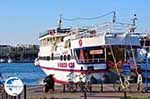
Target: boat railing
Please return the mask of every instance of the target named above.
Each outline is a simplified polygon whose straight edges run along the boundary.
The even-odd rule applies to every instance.
[[[39,32],[39,37],[41,37],[45,36],[49,34],[47,30],[46,32],[40,33]]]
[[[96,34],[84,33],[80,33],[75,36],[76,39],[80,38],[89,37],[94,37],[95,35]]]
[[[95,58],[93,59],[78,59],[78,63],[98,63],[106,61],[105,60],[105,58]]]

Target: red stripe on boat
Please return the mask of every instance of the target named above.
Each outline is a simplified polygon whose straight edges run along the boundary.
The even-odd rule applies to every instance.
[[[81,73],[87,73],[87,71],[90,73],[95,73],[108,72],[108,70],[106,69],[102,69],[90,70],[91,71],[85,70],[81,70],[69,69],[65,69],[53,68],[49,67],[39,66],[40,68],[49,70],[53,70],[67,72],[71,72],[69,71],[73,72],[71,71],[76,72],[81,72],[79,73],[83,72]]]

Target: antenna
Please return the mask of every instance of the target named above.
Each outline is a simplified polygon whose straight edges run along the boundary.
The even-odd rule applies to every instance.
[[[135,31],[136,27],[136,22],[137,18],[135,13],[133,19],[131,19],[132,23],[131,24],[130,32],[134,33],[133,32]]]
[[[116,21],[116,13],[117,12],[113,11],[113,18],[112,22],[115,23]]]
[[[137,18],[135,13],[134,16],[132,20],[132,25],[133,27],[137,24],[136,23]]]
[[[60,18],[58,22],[58,29],[61,29],[62,21],[62,15],[60,15]]]

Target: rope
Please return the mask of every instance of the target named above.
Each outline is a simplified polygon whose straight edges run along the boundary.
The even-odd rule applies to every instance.
[[[66,18],[61,18],[66,21],[70,21],[83,20],[92,20],[101,18],[111,14],[115,12],[113,11],[110,12],[100,16],[95,17],[83,18],[79,18],[81,17],[77,18],[70,19]]]
[[[115,65],[115,67],[117,71],[117,73],[119,77],[120,84],[124,90],[126,87],[129,87],[127,86],[125,86],[123,81],[121,77],[121,72],[120,74],[119,70],[117,66],[116,59],[115,59],[113,51],[111,46],[110,44],[110,48],[112,55]],[[128,84],[128,81],[127,82]]]
[[[116,60],[112,49],[111,45],[109,45],[112,55],[115,65],[116,71],[117,69],[117,73],[120,77],[120,73],[119,70],[117,66]]]
[[[137,65],[135,59],[133,48],[131,42],[130,38],[129,41],[130,39],[130,44],[131,52],[133,57],[133,61],[136,67],[135,70],[136,68],[136,74],[138,75],[139,74],[138,71]]]

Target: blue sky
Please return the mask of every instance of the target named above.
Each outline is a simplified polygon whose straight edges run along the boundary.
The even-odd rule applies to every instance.
[[[150,0],[0,0],[0,44],[8,44],[12,45],[19,44],[38,44],[38,37],[40,32],[43,32],[51,28],[56,28],[58,19],[60,14],[67,18],[88,17],[93,17],[107,13],[112,11],[116,11],[117,21],[125,22],[129,22],[135,12],[137,15],[138,20],[137,25],[138,31],[150,31],[150,15],[149,11],[150,9]],[[100,19],[102,20],[98,20],[91,22],[92,21],[88,21],[80,22],[82,21],[69,22],[63,21],[64,25],[70,26],[70,25],[95,23],[96,24],[100,23],[106,19]],[[107,15],[106,21],[111,20],[112,15],[108,16]]]

